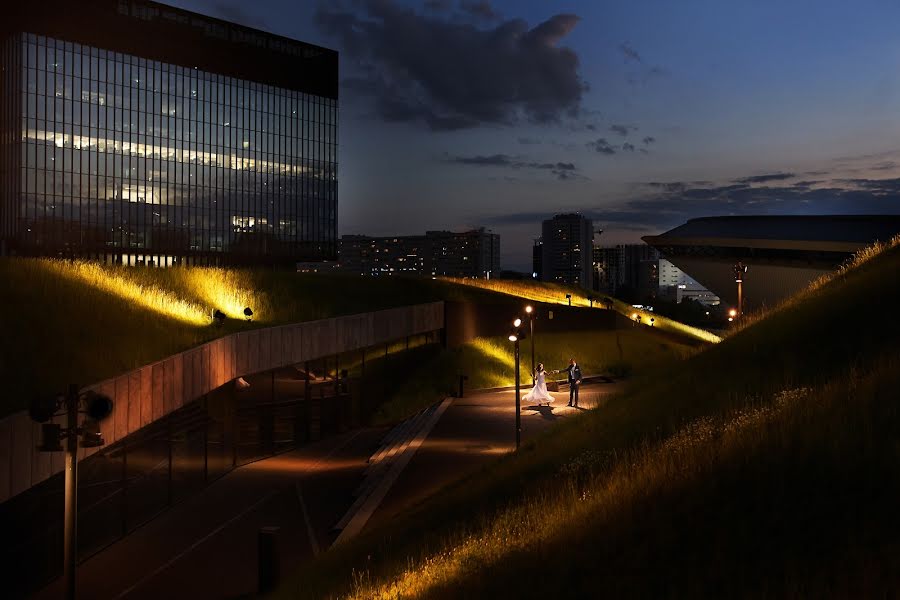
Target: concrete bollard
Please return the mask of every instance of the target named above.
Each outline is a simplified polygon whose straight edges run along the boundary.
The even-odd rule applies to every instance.
[[[258,532],[258,589],[259,593],[267,593],[273,591],[278,583],[280,573],[279,556],[277,544],[277,539],[280,528],[278,527],[269,526],[260,528]]]

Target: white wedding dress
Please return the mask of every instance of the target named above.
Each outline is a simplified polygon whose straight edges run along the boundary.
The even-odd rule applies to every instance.
[[[538,405],[545,403],[549,405],[551,403],[556,399],[548,392],[545,379],[546,371],[541,371],[536,374],[535,384],[531,391],[524,396],[524,401],[537,403]]]

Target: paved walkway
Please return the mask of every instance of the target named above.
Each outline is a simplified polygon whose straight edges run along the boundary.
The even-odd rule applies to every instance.
[[[362,481],[369,456],[376,451],[387,430],[374,428],[348,433],[236,469],[198,494],[173,507],[143,527],[84,562],[78,570],[79,598],[233,598],[251,596],[257,587],[257,532],[261,526],[281,527],[278,540],[283,574],[331,546],[339,532],[333,529],[354,502],[353,492]],[[498,455],[514,450],[514,391],[472,394],[451,403],[375,510],[366,526],[383,522],[447,484],[475,470]],[[569,393],[561,392],[554,407],[522,406],[523,441],[529,439],[561,419],[576,415],[579,409],[565,407]],[[601,405],[606,395],[619,389],[619,383],[583,385],[580,403],[586,408]],[[58,579],[35,597],[49,599],[62,597],[62,582]]]

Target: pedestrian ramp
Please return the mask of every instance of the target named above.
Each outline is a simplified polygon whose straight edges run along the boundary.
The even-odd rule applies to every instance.
[[[434,404],[391,429],[383,439],[377,451],[370,456],[362,481],[354,492],[355,501],[333,529],[341,531],[334,543],[336,545],[357,535],[363,528],[389,491],[392,486],[442,415],[452,400],[448,398],[441,402]]]

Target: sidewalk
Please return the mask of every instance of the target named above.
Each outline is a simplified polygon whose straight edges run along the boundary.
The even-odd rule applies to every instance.
[[[515,390],[505,390],[470,394],[454,400],[393,486],[370,520],[369,524],[386,522],[400,512],[432,495],[444,486],[473,472],[497,456],[515,450]],[[581,411],[602,405],[610,394],[620,391],[624,383],[618,382],[583,384],[580,393],[580,409],[567,407],[568,391],[553,392],[556,401],[551,407],[522,404],[522,442],[536,436],[560,420],[572,417]]]

